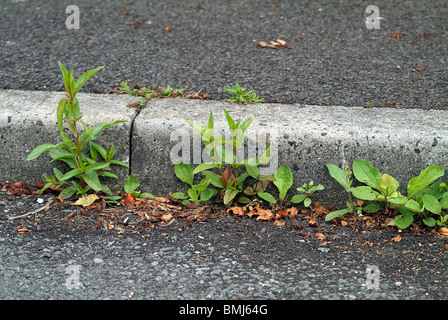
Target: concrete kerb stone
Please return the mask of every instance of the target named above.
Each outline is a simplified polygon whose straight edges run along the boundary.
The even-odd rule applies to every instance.
[[[135,101],[134,97],[111,95],[79,94],[81,110],[89,125],[99,122],[122,119],[130,121],[105,130],[99,141],[108,148],[110,143],[114,143],[116,158],[125,162],[130,161],[131,171],[141,182],[140,190],[164,196],[169,192],[186,191],[186,184],[178,180],[174,173],[174,163],[182,158],[194,166],[198,163],[198,138],[193,137],[191,127],[186,123],[187,119],[206,125],[210,112],[213,112],[216,131],[229,135],[223,109],[227,110],[235,121],[254,120],[245,135],[250,139],[246,143],[248,148],[254,147],[254,139],[258,138],[260,150],[264,151],[263,138],[268,134],[267,146],[272,142],[274,163],[265,170],[272,171],[286,163],[293,172],[294,182],[289,194],[293,195],[297,187],[312,180],[325,186],[325,190],[315,194],[312,199],[326,206],[344,206],[347,199],[341,186],[331,178],[325,165],[331,163],[341,167],[346,161],[350,163],[359,158],[369,161],[382,172],[391,174],[401,183],[400,190],[405,193],[407,181],[429,165],[441,165],[445,167],[448,163],[448,111],[438,110],[401,109],[387,108],[367,108],[266,104],[239,105],[220,101],[205,101],[181,99],[154,99],[137,115],[135,110],[126,107],[127,103]],[[55,110],[62,93],[0,90],[0,152],[2,159],[0,166],[0,180],[19,181],[33,183],[42,180],[42,172],[50,173],[54,163],[50,163],[47,154],[33,161],[24,161],[31,150],[42,143],[56,143],[60,140],[55,117]],[[122,188],[128,171],[120,171],[119,181],[113,181],[112,187]],[[277,191],[272,189],[273,194],[277,196]],[[199,155],[202,156],[200,143]],[[199,161],[207,161],[203,157]]]
[[[134,124],[132,151],[132,168],[134,175],[141,181],[143,189],[153,192],[186,191],[186,185],[178,180],[174,173],[171,150],[177,147],[186,136],[192,151],[193,146],[192,129],[184,119],[189,119],[206,126],[210,111],[214,114],[215,127],[218,131],[223,130],[229,133],[222,109],[227,110],[235,121],[243,121],[251,117],[253,121],[246,133],[247,137],[262,136],[266,133],[270,134],[271,141],[275,146],[272,157],[278,157],[270,170],[274,170],[279,166],[286,164],[291,168],[294,180],[290,195],[294,194],[297,187],[312,180],[317,184],[323,184],[327,190],[314,194],[313,199],[327,206],[344,206],[347,198],[341,186],[329,175],[326,165],[330,163],[342,167],[346,161],[350,163],[359,158],[369,161],[382,172],[394,176],[401,184],[400,190],[405,193],[407,181],[418,174],[429,165],[441,165],[446,167],[448,163],[448,112],[436,110],[429,111],[409,109],[363,108],[328,106],[314,106],[271,104],[255,104],[241,105],[224,102],[169,99],[150,100],[146,108],[141,111]],[[190,164],[195,165],[192,152],[190,152]],[[277,191],[273,189],[273,194],[278,195]]]
[[[32,185],[44,180],[43,173],[53,176],[53,166],[66,173],[69,167],[60,161],[50,163],[51,159],[48,153],[44,153],[37,158],[30,161],[26,160],[30,152],[36,147],[44,143],[56,144],[62,141],[57,124],[56,109],[60,99],[65,95],[61,92],[21,91],[16,90],[0,90],[0,152],[1,156],[0,173],[0,180],[13,182],[20,181]],[[135,101],[128,96],[118,96],[80,93],[77,95],[83,119],[89,127],[101,122],[120,120],[126,120],[127,122],[115,125],[103,130],[96,142],[108,150],[113,143],[115,151],[115,159],[123,161],[129,164],[130,154],[130,135],[133,121],[138,111],[131,108],[126,108],[126,104]],[[106,182],[110,187],[122,189],[125,181],[129,173],[129,169],[119,166],[114,166],[113,171],[120,179],[107,178]],[[78,128],[82,131],[82,125]]]

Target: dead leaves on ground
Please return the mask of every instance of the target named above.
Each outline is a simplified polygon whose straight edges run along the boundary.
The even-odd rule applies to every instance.
[[[292,47],[286,44],[286,41],[279,39],[278,39],[274,41],[270,41],[269,43],[262,41],[252,40],[257,43],[262,47],[270,48],[275,49],[280,49],[284,48],[291,49]]]
[[[441,235],[446,238],[448,238],[448,228],[442,227],[440,228],[438,229],[440,230],[438,230],[440,234]]]
[[[97,200],[100,198],[95,194],[91,194],[85,197],[81,197],[73,204],[77,205],[81,205],[84,207],[90,206],[92,204]]]
[[[399,39],[402,38],[402,37],[408,35],[405,33],[400,33],[390,32],[389,35],[391,38]]]
[[[262,202],[257,199],[242,207],[238,206],[234,206],[226,210],[225,212],[239,216],[255,217],[257,221],[267,221],[274,220],[274,224],[280,226],[285,225],[286,221],[285,219],[294,219],[299,213],[299,209],[296,207],[272,209],[273,210],[262,207]],[[301,215],[309,217],[308,225],[312,227],[318,227],[317,217],[325,216],[330,211],[323,207],[320,203],[316,202],[315,205],[310,207],[310,209],[301,210]]]
[[[31,192],[29,188],[22,182],[17,182],[13,183],[10,183],[5,185],[4,188],[8,192],[5,194],[10,195],[27,195],[31,194]]]
[[[129,225],[133,228],[142,227],[152,229],[157,225],[161,227],[165,227],[170,225],[176,221],[180,222],[182,221],[186,224],[194,222],[203,222],[217,217],[216,211],[208,206],[189,205],[188,207],[179,205],[172,200],[162,197],[158,197],[155,199],[147,199],[133,198],[128,194],[122,202],[122,206],[103,210],[98,214],[99,218],[97,228],[106,227],[112,229],[105,223],[124,224]],[[125,217],[132,217],[137,221],[123,223]]]

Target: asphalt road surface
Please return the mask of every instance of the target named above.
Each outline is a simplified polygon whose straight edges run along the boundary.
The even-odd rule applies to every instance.
[[[75,69],[75,76],[99,65],[107,66],[82,89],[86,92],[104,93],[124,81],[142,84],[152,88],[162,87],[185,88],[209,93],[212,100],[228,98],[222,87],[238,83],[247,89],[257,90],[262,98],[272,101],[320,105],[371,106],[436,109],[448,109],[448,75],[446,62],[448,50],[448,1],[442,1],[311,1],[215,1],[209,0],[169,1],[154,1],[122,0],[94,1],[2,0],[0,6],[0,88],[28,90],[62,90],[62,83],[57,61],[61,61],[66,67]],[[367,4],[377,5],[379,12],[379,29],[368,29],[365,20],[375,12],[366,13]],[[290,48],[272,49],[262,47],[253,40],[268,42],[283,39]],[[79,10],[79,29],[67,29],[75,25],[75,11],[65,12],[68,5],[75,5]]]

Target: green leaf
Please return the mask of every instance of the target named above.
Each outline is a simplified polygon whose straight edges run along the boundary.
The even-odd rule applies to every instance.
[[[364,207],[363,206],[363,211],[370,213],[374,213],[380,210],[380,207],[378,205],[374,204],[369,204]]]
[[[203,171],[202,174],[204,174],[209,180],[212,185],[219,188],[224,188],[224,184],[222,183],[221,176],[211,171]]]
[[[251,200],[249,198],[242,196],[238,198],[238,202],[243,204],[247,204],[251,203]]]
[[[40,191],[39,194],[39,195],[43,193],[44,191],[50,187],[55,184],[55,182],[47,182]],[[48,181],[48,179],[46,180]]]
[[[444,171],[443,167],[439,166],[429,166],[429,167],[421,171],[420,175],[411,179],[408,184],[407,189],[407,195],[409,199],[417,192],[427,186],[440,177],[444,176]]]
[[[304,201],[304,205],[305,207],[309,207],[311,204],[311,199],[310,198],[306,198]]]
[[[192,186],[192,189],[196,191],[201,192],[206,189],[207,186],[209,185],[210,181],[208,178],[204,178],[206,179],[202,179],[200,183]]]
[[[62,72],[63,78],[65,78],[68,73],[68,72],[61,62],[59,61],[58,60],[58,64]]]
[[[89,141],[89,145],[91,150],[92,148],[99,152],[105,161],[107,158],[107,156],[108,154],[105,148],[104,148],[100,145],[91,141]]]
[[[328,164],[326,165],[331,176],[332,177],[346,190],[350,187],[347,185],[346,176],[344,170],[343,170],[335,165],[331,164]]]
[[[369,201],[376,200],[380,200],[376,197],[380,194],[379,193],[368,186],[361,186],[354,188],[352,191],[353,196],[354,196],[359,199],[366,200],[371,200]]]
[[[394,178],[391,176],[387,174],[383,174],[379,185],[379,190],[384,194],[390,195],[398,189],[399,185],[398,181]]]
[[[360,159],[356,159],[353,164],[353,172],[356,179],[361,182],[366,184],[372,188],[379,189],[381,178],[382,177],[380,171],[373,166],[372,164],[367,161]]]
[[[89,171],[84,173],[84,180],[91,188],[97,192],[101,191],[102,189],[102,187],[97,174],[95,171]]]
[[[200,164],[193,170],[193,174],[195,174],[202,171],[213,168],[219,168],[220,166],[220,165],[214,162],[206,162],[201,164]]]
[[[59,196],[63,199],[67,199],[74,195],[76,192],[76,188],[72,186],[66,188],[59,193]]]
[[[430,227],[434,227],[436,223],[435,219],[431,217],[427,217],[429,218],[424,218],[423,220],[424,224]]]
[[[244,121],[241,126],[240,128],[243,132],[244,133],[250,125],[252,123],[253,119],[249,119],[245,121]]]
[[[269,193],[265,192],[261,192],[257,194],[259,197],[268,202],[275,204],[277,202],[275,198]]]
[[[106,171],[103,171],[98,175],[104,177],[109,177],[118,179],[118,176],[110,172]]]
[[[198,194],[196,190],[192,189],[188,189],[188,195],[190,198],[190,200],[196,201],[200,200],[198,198]]]
[[[209,116],[207,128],[213,130],[214,126],[213,113],[211,112]]]
[[[223,201],[224,204],[226,205],[230,204],[237,194],[239,192],[236,189],[232,188],[227,188],[225,191]]]
[[[75,89],[75,81],[73,75],[73,68],[68,72],[67,76],[68,84],[67,92],[70,92],[73,99],[74,96],[75,97],[74,91]]]
[[[114,153],[114,145],[112,144],[107,157],[106,161],[109,161],[113,159]]]
[[[440,214],[442,209],[442,208],[438,200],[433,196],[429,194],[424,194],[422,199],[424,207],[429,211],[435,214]]]
[[[448,192],[445,192],[441,198],[440,201],[440,203],[442,207],[442,209],[448,209]]]
[[[270,145],[263,153],[261,157],[257,159],[257,162],[262,165],[267,165],[270,159],[271,147]]]
[[[108,163],[96,163],[89,165],[85,167],[85,172],[92,171],[100,170],[103,169],[108,168],[110,164]]]
[[[388,198],[388,202],[394,205],[404,206],[407,202],[409,200],[405,197],[403,196],[400,196],[396,197]]]
[[[326,188],[322,185],[320,184],[316,186],[312,186],[314,187],[310,188],[309,193],[310,194],[314,193],[316,191],[320,191],[325,189]]]
[[[276,180],[274,176],[272,175],[260,175],[258,178],[258,180],[263,181],[274,181]]]
[[[176,199],[187,199],[188,197],[189,196],[184,193],[180,192],[176,192],[176,193],[171,194],[171,198],[172,197]]]
[[[101,184],[101,191],[109,195],[112,195],[113,194],[109,187],[108,186],[103,184],[102,186]]]
[[[293,177],[290,169],[287,165],[283,165],[278,169],[274,175],[275,181],[273,181],[274,185],[276,186],[279,191],[279,196],[280,200],[284,200],[285,197],[289,189],[292,185],[293,181]]]
[[[233,149],[229,149],[229,148],[223,145],[218,145],[216,148],[215,156],[218,156],[222,164],[223,163],[233,164],[236,162],[236,158],[233,152]]]
[[[193,170],[190,165],[181,162],[175,165],[175,173],[178,178],[182,181],[188,184],[192,187],[193,185],[194,179],[194,175]]]
[[[91,78],[93,75],[104,67],[104,65],[87,71],[78,78],[75,83],[75,88],[73,94],[73,95],[77,95],[76,94],[89,78]]]
[[[291,203],[296,203],[294,204],[300,203],[306,199],[307,195],[305,194],[296,194],[298,195],[294,195],[290,200]]]
[[[49,154],[52,159],[51,162],[58,160],[60,160],[66,158],[73,158],[73,154],[68,151],[64,149],[60,148],[61,149],[54,149],[50,150]]]
[[[260,175],[259,169],[255,166],[250,165],[246,165],[245,167],[248,174],[252,177],[256,179],[258,179]]]
[[[421,210],[420,204],[414,200],[413,199],[409,199],[405,205],[405,207],[413,212],[420,212]]]
[[[70,74],[62,64],[59,60],[58,63],[62,73],[64,82],[64,86],[67,92],[70,92]]]
[[[44,152],[57,148],[60,148],[64,146],[66,144],[62,143],[57,144],[59,145],[49,144],[43,144],[35,148],[28,156],[26,160],[28,161],[36,158],[41,154]]]
[[[63,99],[61,99],[58,105],[57,110],[57,119],[58,125],[60,132],[61,136],[65,136],[65,134],[63,130],[63,117],[65,109],[67,102],[67,100]]]
[[[145,193],[141,193],[139,197],[139,198],[143,198],[154,199],[157,197],[155,196],[150,193],[143,192]]]
[[[63,175],[61,171],[54,167],[53,170],[54,173],[56,178],[60,181],[64,181],[61,179]]]
[[[235,129],[235,123],[234,121],[226,110],[225,109],[223,110],[230,129],[231,130]]]
[[[394,219],[394,221],[395,225],[401,229],[405,229],[410,225],[411,225],[414,219],[413,217],[413,213],[411,212],[407,212],[400,216],[396,216]]]
[[[351,211],[348,209],[340,209],[342,210],[338,210],[328,213],[325,218],[325,221],[329,221],[335,218],[345,214]]]
[[[237,179],[237,188],[238,186],[239,190],[242,190],[243,188],[244,182],[247,178],[248,176],[249,178],[249,174],[247,173],[243,173],[245,174],[241,174]]]
[[[140,183],[136,177],[132,174],[130,174],[127,179],[124,186],[124,190],[126,193],[135,191],[140,185]]]
[[[74,169],[73,169],[66,173],[61,177],[62,180],[66,180],[83,172],[83,169],[81,168],[76,168]]]
[[[203,201],[207,201],[211,199],[217,192],[217,190],[213,189],[206,189],[202,191],[200,195],[200,200]]]
[[[89,141],[89,143],[90,155],[93,160],[96,161],[98,157],[98,153],[97,149],[93,146],[93,142],[91,141]]]
[[[111,165],[112,164],[119,165],[124,167],[129,168],[129,165],[122,161],[118,160],[110,160]]]
[[[90,138],[93,140],[97,139],[101,130],[105,129],[113,125],[126,122],[126,120],[115,120],[117,121],[109,122],[104,122],[96,124],[92,129],[90,134]],[[104,157],[106,160],[107,154],[106,152],[106,157]]]

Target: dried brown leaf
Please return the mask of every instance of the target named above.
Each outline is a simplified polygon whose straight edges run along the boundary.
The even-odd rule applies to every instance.
[[[329,212],[329,210],[328,210],[324,207],[318,202],[317,201],[312,209],[313,212],[319,216],[324,216],[328,214]]]
[[[159,202],[165,203],[169,203],[170,201],[169,199],[162,197],[156,197],[155,200]]]
[[[278,39],[274,42],[282,46],[286,46],[286,41],[279,39]]]
[[[318,239],[323,240],[326,238],[324,234],[320,233],[316,233],[315,235]]]
[[[231,213],[239,215],[244,215],[243,209],[241,207],[235,206],[230,208],[225,212],[230,213]]]
[[[18,233],[23,234],[31,230],[27,229],[29,228],[23,227],[19,227],[17,230]]]
[[[271,220],[273,217],[273,213],[269,210],[258,208],[258,209],[254,214],[258,215],[257,220]]]
[[[286,222],[285,220],[275,220],[274,223],[274,225],[279,226],[284,226]]]
[[[294,218],[298,213],[298,209],[295,207],[291,207],[290,210],[290,218]]]
[[[445,237],[448,237],[448,228],[442,227],[438,230],[441,235]]]
[[[22,182],[14,182],[16,183],[11,183],[7,185],[6,186],[7,191],[7,195],[19,195],[30,194],[30,191],[28,187]]]
[[[418,67],[417,71],[421,72],[425,70],[427,68],[423,66],[419,68]]]
[[[393,38],[399,39],[407,34],[403,33],[396,33],[392,32],[388,35]]]

